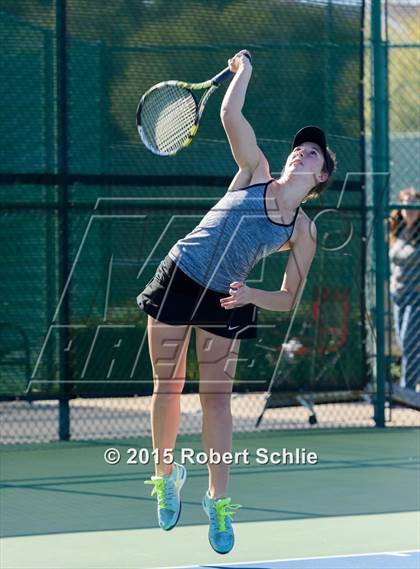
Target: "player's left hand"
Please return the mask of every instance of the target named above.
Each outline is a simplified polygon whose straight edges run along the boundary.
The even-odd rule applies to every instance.
[[[227,309],[231,309],[246,305],[247,304],[252,303],[252,289],[243,283],[241,282],[231,282],[230,285],[229,292],[230,296],[225,298],[220,299],[220,303],[223,308]]]

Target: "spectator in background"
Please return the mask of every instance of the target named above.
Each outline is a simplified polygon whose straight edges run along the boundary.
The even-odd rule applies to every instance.
[[[412,188],[405,188],[399,194],[401,205],[418,203],[419,209],[408,209],[394,210],[390,217],[389,253],[391,274],[390,287],[396,337],[401,350],[401,374],[397,394],[403,388],[407,395],[409,389],[413,396],[416,386],[420,382],[420,192]]]

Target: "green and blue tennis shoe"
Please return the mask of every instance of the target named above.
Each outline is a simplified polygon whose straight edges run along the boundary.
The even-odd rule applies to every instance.
[[[227,497],[218,499],[212,499],[207,492],[202,501],[203,508],[209,519],[210,524],[208,536],[211,547],[219,554],[227,554],[232,550],[235,541],[232,523],[232,517],[236,510],[242,506],[238,504],[231,504],[231,499]]]
[[[154,485],[151,495],[157,495],[157,507],[158,521],[159,525],[163,530],[168,531],[172,529],[177,524],[181,511],[181,504],[180,493],[186,479],[186,470],[184,466],[174,462],[172,471],[169,475],[161,477],[154,476],[149,480],[147,480],[143,483]]]

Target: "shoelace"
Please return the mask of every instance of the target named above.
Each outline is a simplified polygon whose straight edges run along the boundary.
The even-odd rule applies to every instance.
[[[232,521],[233,514],[236,513],[233,511],[238,509],[243,506],[236,504],[231,504],[231,498],[224,498],[215,502],[214,505],[220,532],[226,531],[226,520],[227,518]]]
[[[149,484],[154,486],[152,490],[151,495],[152,496],[156,494],[158,499],[158,504],[160,508],[166,508],[166,499],[169,498],[169,499],[173,496],[174,490],[173,484],[167,484],[167,480],[164,478],[160,478],[158,479],[152,479],[144,481],[144,484]]]

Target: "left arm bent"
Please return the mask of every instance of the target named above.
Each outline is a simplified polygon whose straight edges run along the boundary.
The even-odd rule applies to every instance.
[[[311,221],[308,223],[302,224],[292,245],[284,275],[281,287],[279,291],[267,291],[251,288],[242,283],[235,282],[230,284],[233,291],[229,297],[220,300],[222,307],[229,308],[233,308],[251,303],[261,308],[274,311],[289,311],[294,307],[299,296],[300,291],[304,285],[316,250],[316,225]]]
[[[316,242],[317,236],[315,223],[311,221],[307,224],[303,225],[297,238],[290,251],[289,256],[284,275],[280,293],[284,291],[289,295],[290,304],[288,308],[289,310],[294,307],[299,297],[301,290],[304,286],[316,251]]]

